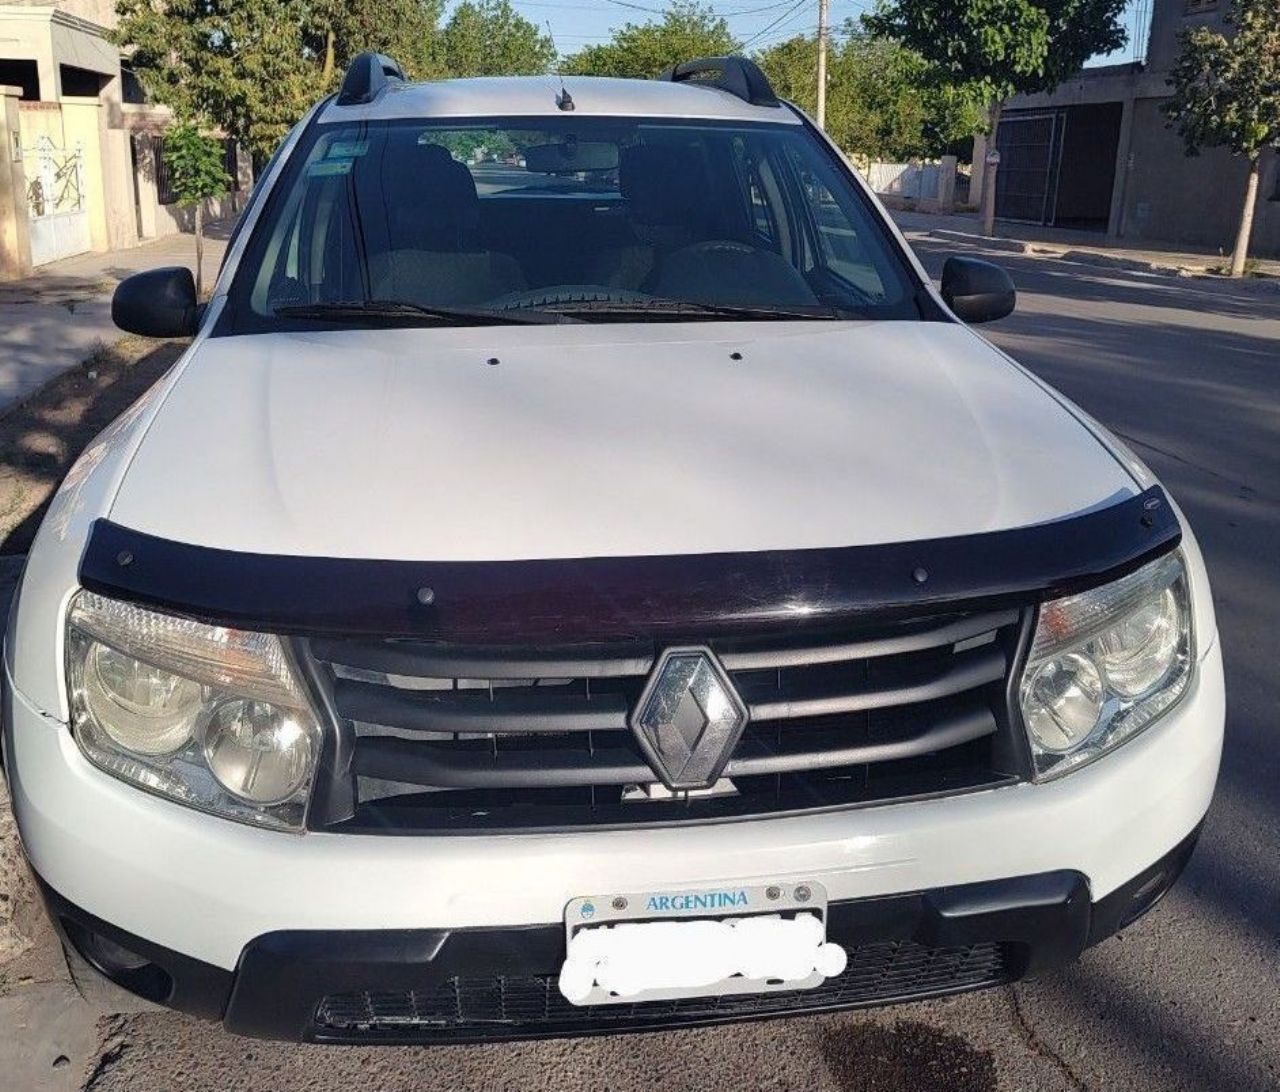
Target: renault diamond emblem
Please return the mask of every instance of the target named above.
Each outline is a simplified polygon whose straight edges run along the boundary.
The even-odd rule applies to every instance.
[[[713,786],[724,769],[748,720],[748,712],[725,672],[708,648],[668,648],[659,659],[632,714],[632,729],[654,771],[671,790],[685,790]]]

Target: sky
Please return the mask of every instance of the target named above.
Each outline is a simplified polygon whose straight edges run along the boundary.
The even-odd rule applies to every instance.
[[[660,19],[665,0],[513,0],[514,6],[527,18],[545,29],[548,25],[559,51],[563,54],[575,52],[586,45],[607,41],[612,30],[631,22],[642,23]],[[712,0],[713,9],[727,18],[732,32],[750,52],[796,35],[815,33],[817,24],[817,0]],[[833,27],[874,8],[874,0],[830,0],[830,19]],[[1129,0],[1124,19],[1131,32],[1139,24],[1147,26],[1151,0]],[[1116,63],[1134,59],[1131,44],[1109,58],[1096,58],[1093,63]]]

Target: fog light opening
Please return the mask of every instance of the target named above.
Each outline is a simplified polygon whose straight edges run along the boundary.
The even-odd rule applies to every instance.
[[[1153,876],[1135,892],[1131,899],[1128,909],[1120,924],[1119,929],[1126,928],[1153,908],[1171,888],[1178,872],[1163,868]]]
[[[68,938],[80,956],[98,972],[115,984],[149,1001],[162,1004],[168,1000],[173,990],[173,979],[164,969],[137,953],[111,939],[64,918],[62,924]]]

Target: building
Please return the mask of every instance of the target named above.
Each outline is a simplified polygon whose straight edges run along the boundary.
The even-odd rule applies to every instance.
[[[178,209],[168,188],[163,159],[163,131],[172,119],[167,109],[148,104],[136,80],[122,67],[121,54],[108,38],[115,21],[114,0],[63,0],[53,5],[0,0],[0,237],[0,279],[26,275],[33,268],[72,254],[121,248],[189,227],[192,211]],[[229,146],[228,164],[234,190],[207,211],[212,218],[230,213],[248,186],[249,159]]]
[[[1118,239],[1219,249],[1225,254],[1233,250],[1248,171],[1247,163],[1223,149],[1209,149],[1189,158],[1177,130],[1169,128],[1159,106],[1170,97],[1167,76],[1178,56],[1180,31],[1202,23],[1221,28],[1231,0],[1154,0],[1146,62],[1084,69],[1051,94],[1018,96],[1008,102],[998,132],[997,216],[1003,219],[1105,232]],[[1258,256],[1280,256],[1280,157],[1272,152],[1265,162],[1250,252]]]

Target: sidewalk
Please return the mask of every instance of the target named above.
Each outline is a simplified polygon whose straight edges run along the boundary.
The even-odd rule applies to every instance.
[[[1153,243],[1141,248],[1121,245],[1104,234],[1000,221],[996,223],[997,239],[983,238],[979,217],[972,213],[933,214],[915,211],[891,210],[891,216],[907,236],[927,235],[938,240],[976,245],[1018,253],[1050,255],[1068,260],[1135,271],[1177,276],[1214,276],[1210,271],[1228,265],[1229,257],[1214,252],[1177,250]],[[1265,278],[1280,278],[1280,260],[1258,260],[1255,271]]]
[[[194,269],[195,241],[192,235],[178,234],[126,250],[77,256],[44,266],[31,278],[0,283],[0,416],[29,396],[49,380],[88,357],[98,345],[113,343],[121,334],[110,320],[110,299],[116,283],[135,272],[163,265],[186,265]],[[210,225],[205,238],[204,269],[206,284],[211,283],[223,255],[232,225],[231,221]]]

